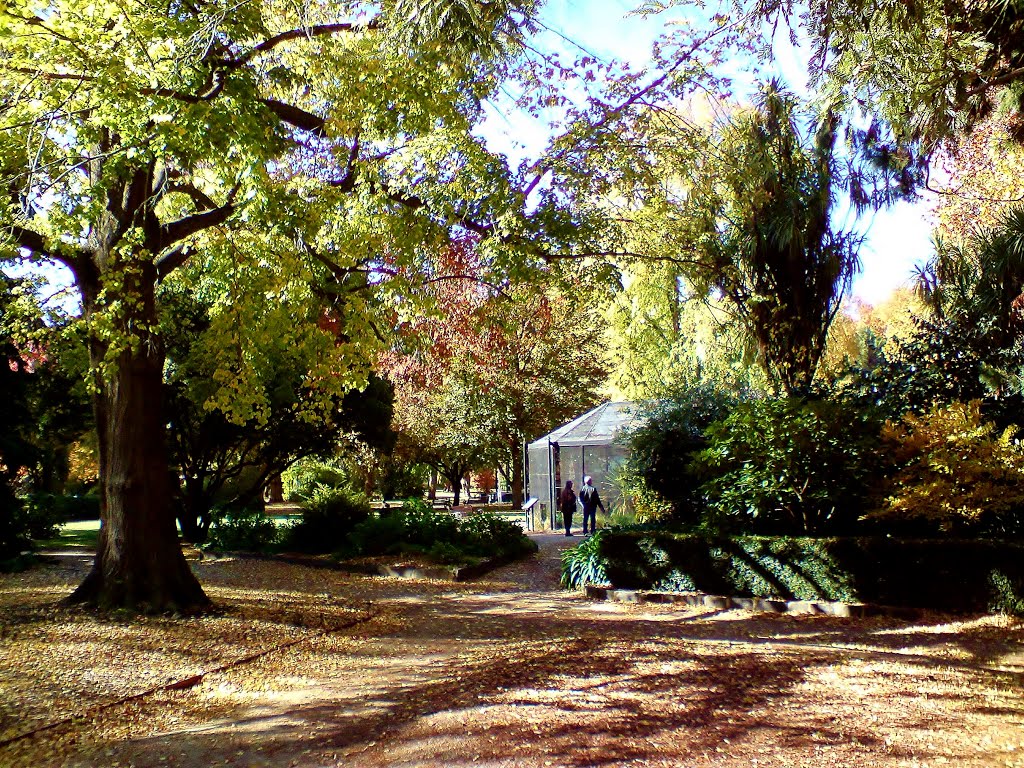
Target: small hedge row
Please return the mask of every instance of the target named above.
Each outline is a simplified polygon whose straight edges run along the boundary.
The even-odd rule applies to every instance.
[[[588,583],[605,583],[617,588],[707,592],[713,594],[872,603],[959,612],[996,611],[1024,615],[1024,544],[981,540],[909,540],[884,537],[822,538],[681,535],[662,532],[606,529],[563,555],[563,585],[580,589]]]

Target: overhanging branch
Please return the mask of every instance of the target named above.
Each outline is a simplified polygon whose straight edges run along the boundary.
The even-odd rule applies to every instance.
[[[326,119],[289,104],[273,99],[263,99],[262,103],[282,121],[299,129],[309,131],[319,138],[327,138]]]
[[[380,17],[378,16],[364,23],[345,22],[341,23],[315,25],[304,28],[295,29],[279,33],[258,44],[242,55],[232,59],[213,62],[215,66],[219,66],[234,69],[245,65],[256,56],[269,51],[281,44],[291,40],[304,39],[350,32],[370,31],[380,28]]]

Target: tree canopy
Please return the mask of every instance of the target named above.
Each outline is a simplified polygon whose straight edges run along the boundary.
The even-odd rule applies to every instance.
[[[759,362],[774,385],[789,394],[808,391],[825,346],[828,330],[858,265],[859,235],[834,227],[833,213],[843,182],[837,150],[836,121],[829,113],[815,118],[795,98],[774,82],[766,84],[754,106],[725,114],[706,127],[680,117],[674,124],[643,137],[656,163],[656,178],[642,193],[643,203],[637,207],[639,260],[659,260],[674,267],[666,284],[675,295],[685,289],[726,309],[756,348]],[[678,334],[678,300],[672,313],[673,333]]]
[[[168,493],[167,454],[162,440],[161,380],[164,356],[157,320],[157,285],[186,265],[202,263],[210,251],[227,250],[236,277],[245,280],[253,260],[275,260],[289,272],[344,286],[414,259],[418,248],[460,220],[486,229],[514,195],[501,188],[509,179],[470,131],[484,96],[496,86],[502,52],[510,48],[530,6],[471,3],[375,6],[283,5],[275,3],[128,6],[65,0],[37,8],[32,2],[8,2],[0,9],[3,107],[0,135],[0,176],[8,193],[0,202],[8,252],[68,265],[82,294],[83,318],[88,328],[99,442],[103,522],[95,568],[75,597],[93,603],[160,610],[199,607],[207,601],[178,550]],[[356,290],[347,301],[345,339],[373,340],[373,312],[360,312]],[[362,352],[347,357],[348,370],[332,372],[344,386],[365,383],[372,355]],[[223,365],[219,371],[243,400],[253,365]],[[239,232],[269,232],[254,253]],[[388,225],[394,215],[406,219],[402,226]]]

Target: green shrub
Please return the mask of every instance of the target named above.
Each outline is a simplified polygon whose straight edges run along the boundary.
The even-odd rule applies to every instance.
[[[337,549],[337,554],[344,557],[355,556],[375,556],[399,552],[405,539],[406,526],[404,514],[399,510],[386,510],[377,515],[373,515],[356,525],[350,534],[347,542]]]
[[[352,531],[345,546],[337,553],[341,556],[373,556],[408,551],[420,552],[432,560],[446,564],[463,563],[480,559],[498,557],[514,558],[535,551],[536,545],[526,537],[518,525],[489,512],[478,512],[462,520],[443,510],[435,510],[420,500],[409,500],[399,509],[385,511],[358,524]]]
[[[712,423],[725,418],[736,402],[736,397],[712,385],[702,384],[683,389],[667,397],[647,404],[640,424],[631,431],[628,437],[630,450],[628,459],[619,472],[616,481],[625,495],[629,497],[638,520],[653,520],[671,516],[678,521],[695,522],[699,516],[700,500],[694,492],[696,484],[687,479],[692,455],[706,446],[705,429]]]
[[[493,513],[481,511],[461,520],[458,525],[459,543],[466,552],[484,557],[502,557],[515,558],[535,551],[536,545],[523,534],[522,528],[516,523],[507,520]]]
[[[424,501],[417,499],[409,499],[403,505],[400,511],[405,521],[405,542],[427,548],[436,542],[459,543],[459,520],[447,511],[434,509]]]
[[[1019,388],[1011,383],[1017,376],[1005,373],[1020,371],[1022,364],[1022,349],[1019,345],[1008,348],[993,344],[991,321],[972,322],[962,318],[926,319],[917,317],[914,332],[906,338],[893,338],[889,344],[872,346],[870,367],[855,369],[851,378],[839,386],[851,402],[878,408],[890,419],[897,420],[907,413],[924,414],[935,406],[981,399],[983,413],[1001,428],[1018,421],[1024,401]]]
[[[466,553],[461,549],[453,544],[439,541],[424,551],[425,556],[434,562],[444,565],[458,565],[466,562]]]
[[[807,401],[795,398],[741,403],[725,419],[708,427],[708,447],[696,457],[692,470],[704,480],[701,490],[707,505],[704,521],[711,530],[773,534],[850,533],[867,505],[867,489],[879,471],[879,421],[869,413],[832,400]]]
[[[340,489],[349,486],[348,471],[337,463],[312,457],[308,457],[297,462],[284,472],[282,478],[285,489],[285,496],[291,502],[304,503],[313,499],[315,495],[323,489]]]
[[[256,510],[235,510],[227,512],[218,509],[213,512],[213,521],[203,548],[218,551],[266,552],[272,550],[280,539],[280,531],[273,519],[266,516],[263,512]]]
[[[98,499],[89,496],[82,501],[75,497],[43,493],[32,494],[25,498],[17,498],[6,485],[0,484],[0,571],[21,571],[33,564],[33,557],[29,553],[33,550],[35,541],[55,538],[59,534],[61,524],[70,519],[82,519],[77,516],[83,507],[94,511],[98,518]],[[93,516],[91,510],[86,516]]]
[[[30,538],[36,540],[53,538],[59,534],[60,526],[69,519],[67,515],[68,506],[63,501],[65,497],[49,493],[32,493],[25,498],[21,507],[22,523],[25,531]]]
[[[30,558],[22,554],[31,550],[32,544],[30,539],[25,511],[21,500],[15,496],[6,484],[0,483],[0,572],[10,572],[23,570],[28,565]]]
[[[606,583],[619,588],[694,590],[706,593],[791,599],[856,601],[948,611],[977,611],[998,610],[1020,614],[1024,606],[1024,544],[977,540],[933,539],[898,539],[887,537],[801,538],[784,537],[683,535],[655,532],[605,530],[563,556],[563,584],[577,589],[588,583]]]
[[[58,494],[42,492],[38,492],[27,495],[25,505],[28,512],[37,522],[33,523],[38,529],[38,533],[33,533],[33,538],[50,538],[53,534],[52,527],[73,521],[98,520],[100,516],[100,497],[96,494]]]
[[[604,566],[605,560],[601,553],[601,540],[609,533],[610,529],[601,529],[577,546],[564,550],[561,557],[562,572],[561,581],[563,587],[581,589],[588,584],[604,584],[609,582]]]
[[[370,517],[370,508],[366,499],[347,490],[320,486],[313,490],[303,509],[302,518],[294,523],[287,529],[284,539],[284,548],[293,551],[318,554],[333,552],[344,546],[355,527]]]

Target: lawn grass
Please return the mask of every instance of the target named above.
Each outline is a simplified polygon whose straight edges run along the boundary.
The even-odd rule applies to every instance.
[[[100,524],[99,520],[70,522],[62,525],[57,536],[50,538],[38,540],[34,543],[40,548],[60,548],[72,546],[96,548]]]
[[[34,542],[39,549],[58,549],[68,547],[82,547],[95,548],[97,544],[100,525],[100,520],[73,521],[61,525],[58,534],[52,538],[39,539]],[[270,515],[278,527],[284,527],[296,520],[301,519],[301,514]]]

